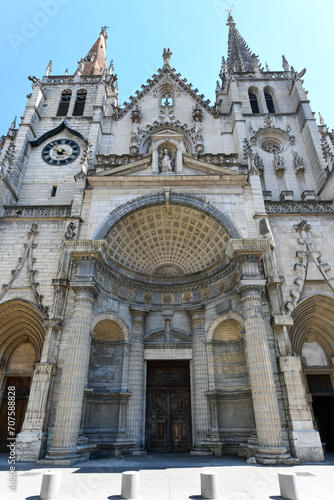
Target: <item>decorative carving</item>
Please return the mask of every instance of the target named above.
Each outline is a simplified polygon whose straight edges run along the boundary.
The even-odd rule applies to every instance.
[[[258,172],[255,166],[254,157],[254,155],[251,147],[248,140],[245,138],[243,142],[244,142],[243,150],[244,154],[244,158],[247,159],[248,164],[248,168],[249,172],[253,174]]]
[[[277,141],[274,141],[270,139],[265,139],[261,144],[261,146],[262,150],[268,153],[272,153],[273,154],[281,152],[283,148],[282,149],[282,145]]]
[[[226,281],[222,281],[217,284],[217,293],[219,294],[223,293],[226,289]]]
[[[281,156],[276,152],[274,152],[274,158],[273,163],[274,169],[276,174],[283,174],[286,169],[285,165],[285,161],[283,157]]]
[[[332,151],[328,143],[326,134],[322,132],[321,137],[321,144],[323,156],[328,166],[330,166],[334,159],[334,156]]]
[[[47,218],[62,217],[69,217],[71,207],[67,205],[63,205],[61,206],[5,206],[4,217],[27,218],[39,218],[43,217]]]
[[[110,284],[110,289],[113,294],[117,295],[119,294],[119,290],[120,286],[119,283],[115,282],[116,281],[111,281]]]
[[[127,297],[130,299],[135,299],[136,295],[136,290],[131,288],[128,288],[127,291]]]
[[[104,278],[103,274],[102,274],[99,272],[98,271],[97,278],[97,282],[102,286],[104,286]]]
[[[173,173],[174,168],[175,164],[175,156],[176,152],[174,148],[171,153],[171,155],[168,148],[163,146],[160,150],[159,155],[159,166],[160,172],[165,174],[168,173]]]
[[[193,293],[191,292],[184,292],[186,293],[182,293],[182,302],[185,303],[192,302],[193,300]]]
[[[294,170],[296,174],[303,173],[304,173],[305,169],[305,167],[303,157],[302,157],[296,152],[294,152],[294,157],[293,164]]]
[[[154,299],[153,294],[154,293],[148,292],[144,292],[143,295],[143,300],[146,302],[153,302]]]
[[[201,298],[202,300],[206,300],[206,299],[210,298],[211,295],[210,288],[205,288],[201,290]]]
[[[164,48],[163,51],[163,55],[162,55],[164,63],[164,66],[168,66],[170,65],[170,61],[172,53],[168,47],[168,49]]]
[[[9,283],[2,285],[3,290],[0,296],[0,302],[14,284],[15,281],[23,269],[25,263],[27,263],[28,269],[27,285],[30,285],[33,291],[37,306],[46,318],[48,318],[48,311],[49,307],[43,305],[43,296],[39,294],[38,288],[39,284],[36,280],[36,276],[38,271],[35,266],[37,260],[34,256],[34,251],[37,247],[35,240],[39,233],[38,230],[38,225],[34,223],[31,225],[27,234],[28,242],[23,245],[24,251],[23,256],[18,259],[18,262],[15,270],[12,270],[12,277]]]
[[[265,205],[267,213],[280,213],[284,214],[289,213],[334,213],[334,203],[331,201],[288,201],[278,202],[266,201]]]
[[[261,176],[264,172],[264,166],[262,158],[260,157],[258,153],[257,152],[254,156],[254,162],[255,168]]]
[[[161,297],[161,302],[164,304],[170,304],[174,303],[174,295],[172,294],[162,294]]]
[[[76,234],[75,230],[76,228],[74,223],[73,222],[69,222],[71,223],[67,226],[65,234],[65,239],[68,240],[72,240],[75,238]]]

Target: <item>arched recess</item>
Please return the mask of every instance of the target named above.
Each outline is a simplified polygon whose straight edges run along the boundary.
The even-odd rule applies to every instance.
[[[249,386],[243,330],[244,330],[244,320],[242,316],[234,311],[217,318],[210,326],[207,336],[207,348],[209,379],[210,403],[212,415],[212,421],[216,423],[217,432],[221,439],[228,437],[232,447],[238,445],[241,439],[251,436],[254,431],[254,417],[250,390]]]
[[[292,313],[294,323],[290,332],[293,351],[303,357],[303,367],[307,389],[311,396],[313,414],[317,429],[320,433],[321,440],[325,445],[326,451],[334,451],[334,430],[333,426],[334,414],[334,299],[323,295],[316,295],[302,301]]]
[[[106,235],[113,226],[122,219],[128,216],[132,213],[142,208],[146,208],[156,205],[164,205],[166,201],[164,193],[157,193],[152,195],[148,195],[136,198],[118,207],[105,218],[100,224],[92,236],[92,240],[99,240],[104,239]],[[220,211],[211,204],[194,195],[171,192],[169,198],[169,203],[171,204],[187,206],[196,209],[217,220],[218,223],[222,225],[231,238],[243,238],[242,233],[229,216]]]
[[[111,444],[116,438],[124,427],[124,415],[123,408],[128,399],[124,395],[127,389],[127,382],[129,351],[129,330],[124,321],[116,315],[111,313],[104,313],[94,316],[91,325],[92,335],[87,384],[88,388],[85,401],[84,422],[84,432],[92,443],[100,446],[107,441]]]
[[[20,432],[23,422],[28,401],[31,381],[34,369],[34,364],[39,361],[41,355],[45,333],[43,324],[44,318],[40,311],[34,305],[22,300],[15,299],[0,304],[0,321],[1,391],[0,428],[0,449],[5,451],[7,442],[8,418],[8,404],[13,390],[7,389],[15,386],[15,401],[16,423],[15,430],[17,435]]]

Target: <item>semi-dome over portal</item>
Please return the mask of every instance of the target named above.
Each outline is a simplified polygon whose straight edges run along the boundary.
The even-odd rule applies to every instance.
[[[179,205],[162,205],[146,208],[130,214],[114,225],[106,239],[109,245],[111,256],[119,263],[132,270],[149,275],[172,276],[178,276],[187,275],[205,270],[215,265],[223,258],[229,237],[226,231],[215,219],[196,209]]]

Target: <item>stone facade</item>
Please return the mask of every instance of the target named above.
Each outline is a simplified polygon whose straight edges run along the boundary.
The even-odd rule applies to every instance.
[[[42,80],[32,76],[32,90],[19,128],[13,123],[1,144],[0,168],[1,284],[0,294],[1,416],[5,423],[9,385],[17,387],[18,431],[16,451],[18,460],[63,465],[94,457],[162,451],[189,451],[196,454],[241,454],[263,464],[296,463],[300,460],[323,461],[323,449],[334,450],[334,431],[331,422],[334,415],[334,274],[333,135],[323,122],[318,128],[302,83],[304,71],[297,73],[283,57],[283,71],[265,71],[236,29],[233,18],[229,15],[228,57],[223,59],[213,107],[170,64],[172,53],[164,48],[162,66],[123,107],[118,104],[117,78],[105,64],[106,29],[72,75],[52,76],[49,67]]]

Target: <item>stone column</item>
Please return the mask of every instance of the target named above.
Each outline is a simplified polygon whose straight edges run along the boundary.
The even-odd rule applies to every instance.
[[[205,341],[204,310],[200,308],[189,312],[191,319],[193,359],[193,386],[192,390],[193,438],[194,448],[193,453],[202,453],[206,451],[203,448],[203,442],[207,440],[210,427],[207,393],[208,389],[208,374]]]
[[[25,416],[22,428],[16,439],[16,455],[17,461],[35,461],[39,459],[44,447],[46,443],[46,437],[45,427],[48,396],[54,373],[54,365],[46,363],[36,363],[31,386],[27,410]]]
[[[142,453],[144,449],[145,429],[145,391],[144,336],[144,330],[146,311],[137,309],[131,309],[132,317],[132,340],[130,349],[128,387],[131,394],[128,407],[127,422],[127,429],[131,443],[134,447],[132,451],[137,454]]]
[[[239,289],[242,298],[242,302],[245,319],[245,345],[247,362],[252,392],[253,404],[257,432],[258,446],[266,448],[274,448],[274,450],[266,449],[266,453],[271,453],[280,454],[286,451],[282,446],[283,442],[282,437],[280,417],[271,361],[264,320],[262,314],[262,291],[265,284],[265,280],[255,280],[251,283],[247,283],[247,280],[242,280]]]
[[[93,303],[95,294],[95,289],[93,285],[84,286],[77,286],[75,290],[76,294],[71,326],[69,334],[62,376],[53,437],[52,446],[46,459],[51,459],[72,460],[80,457],[77,452],[77,445],[80,428],[84,391],[86,380],[89,358],[90,349],[91,333],[90,329]]]

